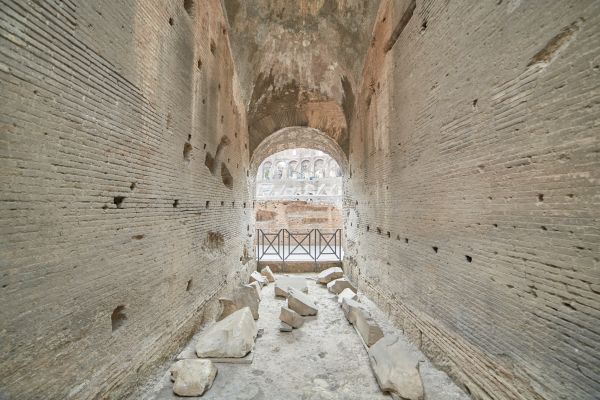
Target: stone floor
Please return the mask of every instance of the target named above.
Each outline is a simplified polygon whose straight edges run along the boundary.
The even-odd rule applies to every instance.
[[[279,311],[285,300],[274,297],[274,285],[270,284],[262,290],[262,301],[260,305],[258,327],[264,329],[264,333],[256,342],[252,364],[216,364],[218,373],[211,389],[204,394],[203,399],[253,400],[338,399],[348,400],[357,399],[390,399],[390,396],[381,392],[371,370],[367,353],[357,333],[345,318],[335,296],[328,292],[326,288],[315,283],[316,274],[295,274],[308,278],[309,294],[320,308],[317,317],[309,317],[301,328],[288,333],[279,332]],[[450,380],[446,374],[434,368],[419,351],[415,349],[421,358],[420,371],[424,386],[426,400],[460,400],[470,398]],[[152,382],[143,400],[156,400],[179,399],[173,392],[167,369]],[[373,317],[380,325],[385,333],[398,333],[374,304],[363,296],[359,299],[370,309]],[[195,338],[182,353],[191,355]]]

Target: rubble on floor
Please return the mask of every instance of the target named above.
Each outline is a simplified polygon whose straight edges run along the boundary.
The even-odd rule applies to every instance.
[[[354,292],[355,292],[356,294],[357,290],[347,278],[340,278],[332,281],[327,284],[327,287],[329,291],[337,295],[339,295],[344,289],[349,288]]]
[[[170,369],[171,380],[174,381],[173,388],[173,392],[179,396],[201,396],[204,392],[210,388],[217,374],[217,369],[213,363],[209,360],[195,359],[186,359],[175,362]]]
[[[390,392],[397,395],[402,399],[413,400],[422,400],[424,396],[423,386],[418,368],[419,360],[405,343],[400,340],[398,336],[392,335],[384,337],[375,344],[369,350],[369,357],[374,374],[381,389],[386,392]]]
[[[288,307],[296,312],[301,316],[316,315],[318,311],[317,307],[312,299],[307,295],[303,293],[296,289],[290,288],[289,293],[287,300]]]
[[[356,313],[356,322],[353,324],[367,346],[370,347],[380,340],[384,336],[383,332],[377,323],[373,319],[368,312],[361,310]]]
[[[341,304],[343,300],[343,299],[347,298],[350,299],[355,300],[358,298],[356,293],[349,288],[345,288],[338,296],[338,303]]]
[[[258,282],[254,281],[244,286],[247,286],[252,287],[256,290],[258,299],[260,301],[262,298],[262,287]]]
[[[267,266],[260,271],[261,275],[265,277],[266,278],[268,282],[275,282],[275,277],[269,266]]]
[[[297,277],[282,275],[284,276],[278,276],[275,283],[275,288],[274,292],[276,297],[282,297],[287,298],[289,293],[289,288],[293,288],[302,291],[300,292],[308,293],[308,288],[306,279],[302,277]]]
[[[293,328],[285,322],[281,321],[280,323],[280,327],[279,328],[280,332],[292,332]]]
[[[258,282],[261,286],[265,286],[268,284],[268,280],[262,275],[257,271],[253,271],[250,275],[249,279],[249,283],[256,282]]]
[[[350,323],[354,324],[356,321],[357,314],[362,311],[367,312],[364,308],[364,306],[356,300],[347,298],[343,298],[342,301],[342,309],[346,318]]]
[[[293,328],[300,328],[304,322],[304,318],[299,314],[295,311],[287,307],[281,307],[280,315],[279,318],[280,320]]]
[[[230,297],[224,298],[220,298],[219,301],[223,307],[222,312],[218,319],[221,320],[236,311],[246,307],[249,307],[255,320],[259,319],[259,308],[260,298],[255,286],[245,285],[240,287],[239,287],[232,293]],[[259,283],[252,282],[257,285]]]
[[[249,307],[246,307],[231,314],[222,320],[217,322],[208,328],[198,339],[196,346],[196,352],[199,358],[222,357],[243,357],[252,350],[257,333],[257,327]]]
[[[323,284],[327,284],[333,280],[340,278],[342,278],[344,274],[342,268],[338,267],[331,267],[320,272],[317,277],[317,283]]]

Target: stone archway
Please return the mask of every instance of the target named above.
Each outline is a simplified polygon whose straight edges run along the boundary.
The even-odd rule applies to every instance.
[[[341,169],[344,176],[346,176],[349,170],[347,157],[342,149],[336,141],[321,131],[317,129],[306,127],[286,127],[271,134],[260,143],[252,154],[249,171],[249,178],[252,183],[255,181],[256,174],[262,161],[271,155],[284,150],[296,148],[305,148],[319,150],[331,156],[338,164]]]

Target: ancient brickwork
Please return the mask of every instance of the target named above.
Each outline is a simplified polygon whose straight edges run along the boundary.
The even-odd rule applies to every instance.
[[[116,2],[111,0],[87,1],[55,0],[36,2],[0,1],[0,104],[1,234],[0,343],[0,398],[59,399],[124,398],[138,379],[175,350],[203,319],[211,317],[204,306],[228,285],[236,284],[255,265],[248,261],[253,229],[252,203],[246,180],[248,164],[248,141],[245,113],[230,54],[227,31],[220,1],[210,0]]]
[[[599,216],[600,126],[600,4],[596,1],[539,1],[454,2],[452,1],[382,1],[351,126],[350,165],[351,175],[346,225],[348,236],[346,268],[358,285],[382,306],[422,349],[478,399],[594,399],[600,392],[600,353],[596,345],[600,339],[600,245]]]
[[[284,201],[272,201],[262,201],[256,203],[256,228],[261,229],[267,233],[275,233],[282,229],[287,229],[293,233],[300,233],[309,231],[312,229],[319,229],[326,233],[331,233],[338,229],[342,229],[343,225],[342,219],[341,204],[334,204],[326,202]]]

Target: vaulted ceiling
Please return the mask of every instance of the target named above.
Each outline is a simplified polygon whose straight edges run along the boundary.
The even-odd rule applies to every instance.
[[[247,107],[250,139],[250,153],[254,151],[263,139],[282,128],[290,126],[305,126],[318,129],[332,138],[347,152],[348,142],[348,116],[352,114],[355,93],[362,69],[365,54],[370,42],[372,29],[380,0],[223,0],[229,24],[229,34],[238,75]]]

